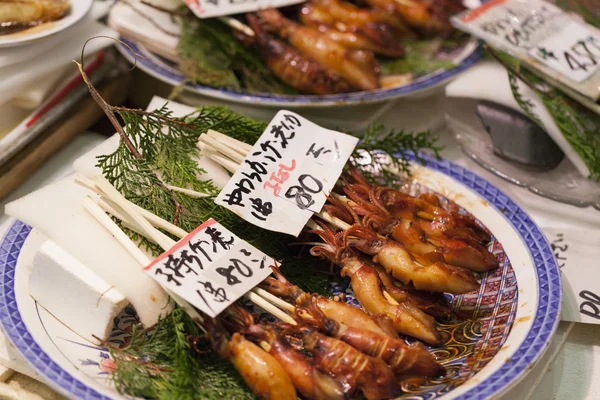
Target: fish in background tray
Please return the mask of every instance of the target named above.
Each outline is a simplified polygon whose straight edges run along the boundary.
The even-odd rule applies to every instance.
[[[65,16],[70,9],[70,4],[69,0],[0,0],[0,34],[6,34],[29,28],[47,22],[57,20]]]

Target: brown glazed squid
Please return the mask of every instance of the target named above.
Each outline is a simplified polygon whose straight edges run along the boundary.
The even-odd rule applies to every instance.
[[[408,301],[401,303],[392,302],[385,296],[384,289],[375,267],[370,261],[360,258],[352,251],[344,247],[342,233],[337,235],[326,225],[320,224],[322,229],[309,231],[318,235],[323,239],[324,243],[314,245],[310,251],[312,255],[328,259],[340,267],[343,275],[351,277],[351,285],[359,302],[370,315],[385,315],[391,319],[398,332],[417,338],[429,344],[436,345],[440,344],[441,337],[435,326],[435,322],[432,317],[424,313],[413,303]]]
[[[407,249],[420,264],[427,265],[440,261],[456,266],[482,272],[497,268],[498,264],[497,258],[474,238],[443,238],[444,232],[438,233],[439,237],[431,237],[419,226],[424,222],[419,215],[409,218],[395,217],[385,208],[380,206],[377,200],[369,197],[369,189],[358,185],[344,185],[342,189],[351,201],[329,200],[336,206],[328,208],[338,208],[332,212],[348,223],[358,223],[367,227],[379,234],[390,237]],[[343,208],[350,209],[343,212]]]
[[[56,20],[61,18],[67,13],[70,8],[70,4],[68,0],[0,0],[0,35],[12,33],[38,25],[42,23]]]
[[[323,314],[328,318],[346,326],[363,329],[381,335],[385,335],[396,338],[399,337],[391,320],[387,317],[383,315],[370,316],[360,309],[343,302],[331,300],[323,296],[316,296],[316,303]],[[307,294],[297,286],[288,281],[278,268],[272,267],[275,278],[269,277],[260,286],[272,294],[293,302],[298,306],[302,306]]]
[[[290,345],[273,327],[262,324],[255,324],[253,317],[249,312],[239,305],[232,305],[227,310],[227,320],[233,325],[234,329],[243,332],[245,336],[268,348],[268,352],[276,359],[287,373],[299,393],[306,399],[323,400],[342,400],[348,398],[352,388],[337,381],[331,376],[319,369],[315,360],[302,353]]]
[[[361,9],[349,3],[338,0],[312,0],[301,7],[299,17],[300,21],[308,26],[316,26],[319,30],[335,40],[350,48],[357,48],[371,50],[375,53],[390,57],[400,57],[404,55],[404,50],[399,38],[406,35],[404,26],[399,19],[382,10],[370,9]]]
[[[460,294],[471,292],[478,289],[480,285],[471,271],[467,269],[447,264],[439,261],[427,265],[423,265],[416,262],[405,248],[395,241],[379,236],[371,230],[361,225],[355,224],[344,232],[344,243],[345,247],[357,248],[362,252],[373,256],[373,261],[380,264],[389,274],[404,284],[411,284],[418,290],[425,290],[435,292],[445,292]]]
[[[402,392],[400,387],[392,371],[383,360],[366,355],[343,341],[319,333],[315,327],[300,325],[293,326],[289,325],[287,329],[287,333],[293,333],[301,339],[305,349],[309,351],[322,368],[329,372],[336,380],[344,382],[350,387],[359,389],[368,400],[389,399],[399,396]]]
[[[278,361],[272,356],[237,332],[230,336],[219,320],[206,318],[203,324],[207,332],[207,338],[213,350],[223,358],[229,360],[240,374],[245,382],[254,394],[264,399],[281,400],[297,400],[297,394],[294,386],[290,378]],[[195,349],[199,351],[196,345],[200,338],[188,338]]]
[[[256,48],[270,70],[280,79],[296,89],[305,92],[320,94],[327,94],[351,92],[357,89],[345,79],[331,71],[327,70],[318,63],[303,55],[300,51],[286,43],[271,36],[263,30],[255,15],[250,14],[245,17],[256,34],[251,39],[238,32],[234,33],[247,46]]]
[[[452,30],[449,20],[449,17],[463,10],[464,8],[459,0],[365,0],[369,5],[387,10],[391,12],[395,11],[411,26],[423,34],[428,36],[438,34],[446,34]]]
[[[432,316],[437,319],[445,320],[450,318],[452,314],[452,309],[450,304],[442,293],[438,293],[420,290],[416,290],[413,285],[405,285],[394,279],[386,272],[384,268],[379,265],[375,265],[377,272],[385,290],[395,300],[400,303],[410,301],[416,304],[418,308],[427,314]]]
[[[314,28],[301,25],[284,17],[278,10],[268,9],[256,13],[266,29],[275,32],[309,58],[314,60],[324,67],[349,81],[355,87],[361,90],[370,90],[378,88],[378,66],[372,53],[364,50],[352,50],[335,41],[330,39]]]
[[[317,295],[306,295],[306,299],[302,301],[303,306],[297,308],[296,313],[299,319],[314,326],[327,335],[337,338],[349,344],[363,353],[373,357],[382,359],[392,370],[398,378],[409,376],[426,376],[431,377],[442,376],[445,372],[445,368],[438,364],[434,356],[420,343],[406,344],[405,341],[359,328],[345,326],[327,318],[321,311],[317,304]]]

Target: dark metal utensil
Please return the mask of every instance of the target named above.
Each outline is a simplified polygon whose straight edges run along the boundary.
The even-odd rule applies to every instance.
[[[519,163],[527,166],[546,170],[555,168],[564,157],[564,153],[544,130],[530,119],[515,111],[502,105],[488,101],[481,101],[477,104],[476,113],[491,138],[495,154],[505,159]]]

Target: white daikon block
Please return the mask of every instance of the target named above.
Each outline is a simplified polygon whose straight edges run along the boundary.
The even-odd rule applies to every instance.
[[[108,339],[112,331],[114,318],[121,312],[128,303],[127,298],[115,288],[49,239],[40,247],[34,259],[29,281],[29,291],[31,296],[44,308],[60,321],[76,333],[88,341],[99,344],[98,339],[102,341]]]
[[[109,154],[115,151],[119,144],[119,135],[115,134],[104,142],[93,149],[76,160],[73,165],[75,171],[83,174],[90,179],[101,174],[101,170],[96,166],[98,156]],[[202,156],[197,157],[198,166],[206,171],[206,174],[198,175],[198,179],[203,180],[211,179],[215,185],[220,189],[224,188],[230,178],[230,174],[220,165],[217,162]],[[161,97],[155,96],[147,107],[147,110],[154,110],[162,108],[168,102],[168,109],[173,112],[173,117],[182,117],[195,111],[197,109],[178,103],[169,101]]]
[[[124,295],[135,308],[144,326],[153,326],[160,316],[165,316],[171,309],[168,296],[159,284],[143,271],[142,267],[125,249],[83,206],[83,200],[87,195],[96,196],[93,192],[76,184],[72,175],[60,181],[47,186],[6,205],[6,213],[37,229],[111,285]]]

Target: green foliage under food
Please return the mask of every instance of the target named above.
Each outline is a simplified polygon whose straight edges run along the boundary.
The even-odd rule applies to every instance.
[[[180,59],[180,69],[191,81],[210,86],[252,92],[260,92],[293,94],[297,92],[279,80],[273,75],[256,52],[245,47],[233,34],[231,28],[216,19],[183,19],[181,35],[178,47]]]
[[[405,46],[405,57],[394,59],[380,59],[381,75],[387,75],[406,74],[410,73],[416,76],[425,75],[436,71],[440,69],[451,69],[456,66],[454,62],[450,60],[439,58],[439,52],[442,46],[449,44],[456,47],[456,42],[446,42],[440,39],[429,39],[431,40],[407,41],[403,42]]]
[[[177,221],[179,226],[189,232],[211,216],[237,235],[276,259],[282,260],[282,270],[290,280],[309,292],[325,293],[329,278],[330,264],[307,254],[309,249],[288,245],[297,239],[290,236],[264,230],[247,223],[235,214],[213,202],[218,190],[210,181],[204,179],[194,160],[198,155],[196,144],[200,135],[211,128],[250,144],[254,143],[266,127],[266,123],[248,118],[220,107],[205,107],[183,118],[174,118],[165,107],[152,113],[113,107],[113,111],[122,117],[125,130],[141,157],[136,157],[123,141],[114,153],[98,157],[98,164],[105,176],[127,199],[169,221]],[[110,348],[118,368],[111,376],[119,390],[130,395],[166,399],[242,399],[254,397],[246,388],[232,367],[212,352],[200,356],[191,351],[185,339],[187,335],[198,335],[198,327],[177,307],[173,312],[148,332],[137,326],[130,345],[124,349]],[[382,125],[374,125],[367,132],[364,141],[357,147],[374,155],[376,150],[402,154],[427,149],[437,152],[434,139],[427,133],[412,134],[401,132],[386,132]],[[171,193],[163,184],[190,188],[210,194],[205,198],[193,198],[178,192]],[[157,246],[132,232],[126,230],[130,236],[157,255],[162,251]],[[410,165],[400,158],[395,165],[405,172]],[[183,206],[178,213],[173,198]],[[378,167],[375,157],[369,167]]]

